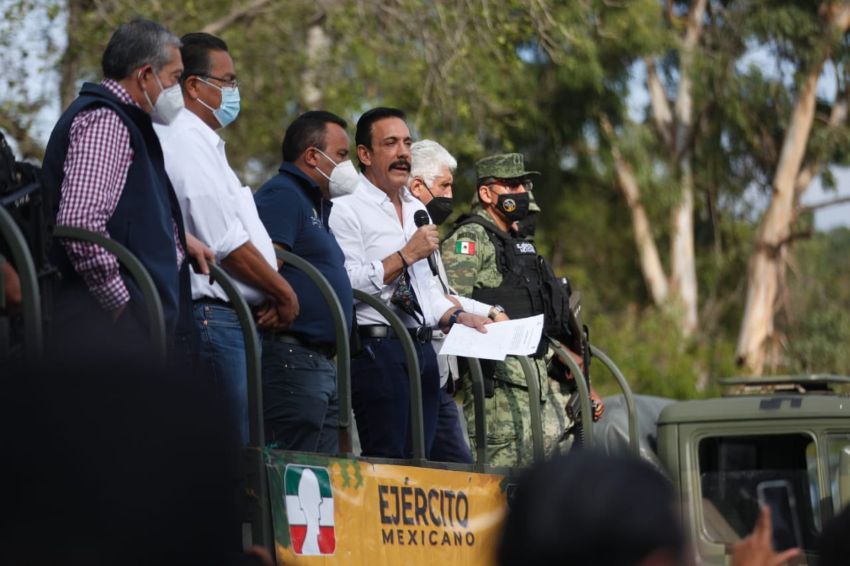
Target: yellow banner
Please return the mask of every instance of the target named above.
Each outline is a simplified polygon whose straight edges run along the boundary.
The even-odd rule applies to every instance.
[[[506,505],[503,476],[392,465],[373,464],[352,459],[339,459],[271,452],[267,458],[278,564],[327,564],[368,565],[383,564],[443,566],[456,565],[490,565],[495,563],[494,554]]]

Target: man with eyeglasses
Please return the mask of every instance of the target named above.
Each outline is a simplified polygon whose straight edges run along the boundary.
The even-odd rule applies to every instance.
[[[251,189],[243,185],[228,164],[224,141],[215,131],[234,122],[239,112],[239,91],[234,65],[224,41],[207,33],[192,33],[181,38],[184,69],[181,79],[185,107],[169,126],[155,127],[163,148],[166,171],[175,189],[187,231],[211,248],[218,263],[234,277],[243,297],[254,309],[257,324],[262,329],[287,328],[299,313],[299,302],[291,286],[278,272],[274,249],[268,233],[259,218]],[[248,443],[247,367],[243,333],[236,313],[221,286],[202,274],[193,273],[191,279],[194,321],[198,334],[200,362],[205,365],[213,385],[227,407],[242,443]]]
[[[548,336],[565,342],[569,290],[552,272],[533,244],[518,234],[518,223],[528,216],[533,177],[540,173],[525,170],[522,154],[511,153],[490,156],[476,162],[477,188],[472,212],[458,219],[452,232],[442,245],[442,258],[450,284],[458,294],[498,307],[513,319],[545,314],[544,335],[533,360],[539,384],[543,413],[544,438],[547,451],[551,451],[573,425],[565,407],[569,395],[567,383],[553,383],[548,376],[546,358],[551,356],[548,351]],[[526,378],[517,360],[510,357],[504,362],[482,361],[485,381],[488,457],[491,465],[514,466],[531,464],[532,450],[529,399]],[[474,425],[471,384],[468,379],[464,382],[470,440],[474,447]],[[561,370],[562,381],[567,382],[566,373]],[[573,356],[581,366],[581,357]]]

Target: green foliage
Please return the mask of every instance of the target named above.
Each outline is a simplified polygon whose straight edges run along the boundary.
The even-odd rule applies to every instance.
[[[781,329],[785,333],[787,342],[786,357],[788,370],[794,372],[810,372],[850,374],[850,310],[850,265],[847,261],[847,251],[850,247],[850,229],[840,228],[827,233],[817,234],[813,238],[798,245],[795,251],[796,267],[789,276],[788,284],[791,307],[782,322]]]
[[[28,14],[41,13],[46,27],[69,18],[69,44],[61,62],[47,30],[43,32],[49,55],[39,64],[58,67],[64,86],[99,78],[100,55],[115,27],[139,14],[161,22],[181,36],[235,16],[216,33],[228,42],[241,83],[242,111],[238,120],[224,131],[230,163],[255,187],[275,172],[283,130],[299,113],[317,106],[342,115],[352,127],[363,111],[379,104],[405,109],[415,138],[436,138],[458,158],[455,195],[460,210],[468,203],[474,189],[472,162],[491,151],[521,151],[529,168],[544,173],[535,183],[535,196],[542,209],[536,243],[582,293],[595,341],[621,364],[637,392],[679,397],[697,396],[695,384],[734,374],[734,340],[743,306],[745,277],[759,210],[768,196],[800,77],[825,52],[832,53],[829,70],[840,93],[847,89],[848,42],[824,32],[819,12],[826,3],[807,0],[709,0],[702,35],[691,57],[682,56],[682,38],[692,2],[584,0],[577,2],[502,0],[361,0],[354,2],[291,0],[256,3],[209,0],[138,4],[122,0],[9,0],[2,9],[0,57],[8,90],[0,92],[0,127],[26,133],[46,101],[29,97],[24,86],[42,71],[24,62],[14,31]],[[649,108],[637,119],[630,99],[647,57],[655,60],[671,106],[675,103],[684,64],[692,83],[694,135],[684,146],[693,172],[695,199],[694,223],[701,324],[694,338],[683,339],[667,314],[653,307],[640,270],[629,211],[617,187],[609,141],[600,131],[601,117],[610,120],[618,148],[635,173],[663,264],[669,265],[670,211],[681,200],[681,158],[660,135]],[[779,322],[787,342],[788,367],[850,371],[842,346],[846,342],[848,301],[839,283],[848,281],[841,250],[847,235],[835,234],[798,245],[799,276],[790,278],[788,315]],[[833,100],[819,100],[805,163],[846,163],[850,152],[850,127],[828,123]],[[741,62],[754,52],[765,55],[746,66]]]
[[[726,340],[711,341],[704,345],[683,339],[672,319],[655,309],[633,307],[618,314],[609,316],[594,316],[589,322],[593,330],[592,338],[595,344],[608,354],[617,364],[636,393],[681,399],[695,398],[716,395],[717,389],[713,379],[708,381],[706,390],[698,391],[696,387],[702,372],[715,377],[734,374],[732,359],[735,345]],[[617,384],[606,372],[602,364],[597,362],[593,366],[594,384],[602,394],[609,395],[618,393]]]

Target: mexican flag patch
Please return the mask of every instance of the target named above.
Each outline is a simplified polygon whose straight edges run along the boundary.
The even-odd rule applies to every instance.
[[[286,466],[284,477],[285,503],[293,551],[299,555],[333,555],[335,550],[334,511],[333,493],[328,470],[322,467],[294,465],[290,464]]]
[[[464,255],[475,255],[475,242],[471,241],[462,241],[460,240],[456,242],[456,253]]]

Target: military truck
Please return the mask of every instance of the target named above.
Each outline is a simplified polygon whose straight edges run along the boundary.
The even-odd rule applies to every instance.
[[[338,299],[320,273],[302,259],[285,251],[282,259],[307,273],[322,291],[338,326],[341,454],[331,457],[275,450],[264,445],[258,340],[249,309],[227,274],[212,265],[212,275],[230,297],[243,325],[247,352],[251,422],[250,442],[244,451],[244,496],[243,538],[246,545],[266,545],[280,563],[413,564],[490,564],[507,503],[506,493],[517,470],[493,468],[486,461],[483,381],[477,361],[468,360],[473,382],[478,454],[474,465],[444,464],[425,460],[418,371],[414,349],[399,319],[372,297],[355,293],[355,297],[381,310],[402,338],[409,355],[414,458],[410,460],[385,460],[359,457],[351,452],[349,361],[345,329]],[[848,387],[850,378],[823,376],[728,382],[737,394],[717,399],[660,403],[658,411],[638,414],[645,400],[635,399],[617,365],[596,347],[592,350],[600,364],[608,368],[623,390],[621,441],[611,441],[604,427],[584,425],[582,443],[614,449],[617,444],[652,459],[667,473],[679,491],[686,520],[701,564],[727,564],[732,544],[752,530],[759,504],[774,492],[785,496],[774,499],[787,507],[774,523],[786,523],[782,533],[804,548],[806,563],[815,563],[814,542],[823,524],[850,500],[850,398],[836,389]],[[23,287],[23,355],[37,361],[42,351],[42,316],[38,280],[27,243],[9,215],[0,206],[0,235],[8,244]],[[148,273],[132,254],[104,236],[66,227],[56,227],[54,236],[92,241],[112,252],[137,281],[145,296],[153,348],[165,359],[165,340],[161,303]],[[588,389],[573,359],[553,344],[562,360],[577,377],[581,415],[591,415]],[[543,458],[540,409],[533,404],[531,417],[535,458]],[[535,378],[527,380],[532,399],[538,397]],[[519,359],[530,377],[531,364]],[[607,419],[615,422],[613,402]]]
[[[850,501],[850,398],[846,393],[850,378],[830,375],[807,375],[729,379],[722,382],[728,393],[719,398],[676,402],[637,397],[636,404],[640,413],[640,454],[658,465],[673,481],[681,499],[682,510],[695,550],[703,564],[727,564],[734,543],[747,535],[753,528],[762,502],[773,506],[774,540],[777,546],[798,546],[805,552],[799,563],[816,564],[815,547],[821,527]],[[617,414],[623,399],[611,399],[612,416],[597,436],[609,451],[623,450],[626,427],[622,416]]]
[[[688,518],[690,531],[698,553],[707,564],[723,564],[732,544],[752,530],[759,508],[760,494],[764,497],[772,490],[786,491],[786,496],[774,503],[774,544],[791,547],[794,540],[804,552],[808,563],[816,563],[814,553],[817,537],[824,524],[850,501],[850,398],[831,389],[849,384],[850,378],[833,376],[804,376],[726,381],[740,390],[734,396],[707,400],[675,403],[665,408],[658,421],[658,454],[678,488]]]

